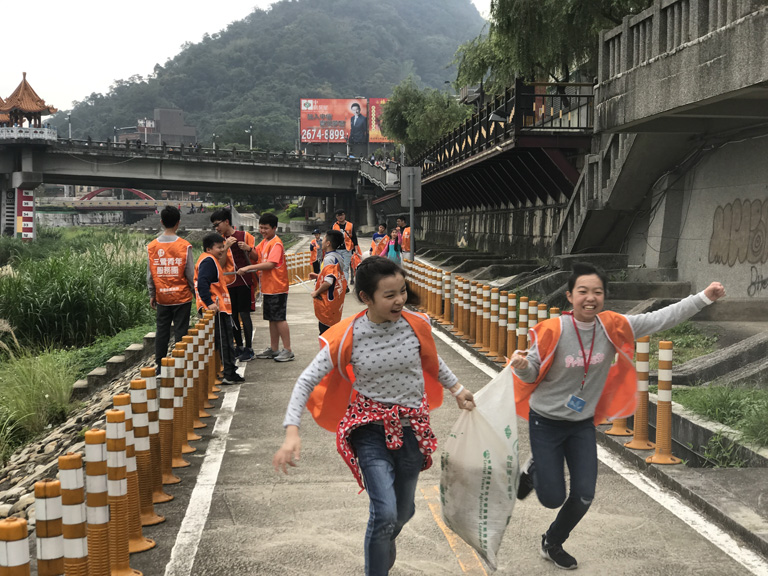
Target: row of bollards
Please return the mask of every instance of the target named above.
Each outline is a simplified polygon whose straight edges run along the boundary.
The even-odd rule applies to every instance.
[[[560,316],[560,310],[515,294],[455,275],[450,272],[419,262],[406,260],[402,263],[408,274],[411,287],[419,296],[421,303],[420,309],[483,355],[499,363],[504,363],[515,349],[522,350],[528,348],[528,330],[541,321]],[[658,391],[656,427],[657,444],[649,441],[648,388],[649,376],[650,336],[636,341],[636,369],[638,377],[637,406],[634,423],[634,431],[628,428],[626,418],[614,420],[606,435],[635,437],[624,445],[630,449],[645,450],[655,449],[655,453],[647,458],[647,463],[662,464],[676,464],[682,462],[672,454],[671,427],[671,412],[672,342],[664,341],[659,343]]]
[[[292,285],[296,283],[300,280],[305,281],[309,280],[309,274],[313,271],[311,261],[311,252],[300,252],[296,253],[285,253],[286,265],[288,270],[289,282]]]
[[[408,273],[412,287],[419,296],[422,303],[420,308],[439,323],[452,326],[450,330],[458,337],[495,362],[504,363],[515,349],[524,349],[528,347],[527,337],[529,328],[546,319],[560,316],[559,308],[548,308],[546,304],[530,300],[526,297],[518,298],[516,294],[456,275],[438,268],[417,262],[405,260],[404,266]]]
[[[211,416],[204,410],[213,406],[208,402],[217,398],[216,378],[220,365],[214,349],[214,314],[208,313],[175,345],[171,358],[163,358],[159,382],[152,367],[140,369],[140,377],[131,381],[129,392],[113,395],[113,408],[106,411],[106,430],[94,429],[85,432],[85,476],[83,472],[83,454],[69,453],[60,457],[58,478],[35,483],[35,496],[37,573],[41,576],[136,576],[142,574],[130,567],[130,555],[152,549],[156,543],[143,535],[143,528],[163,522],[165,518],[155,512],[154,505],[174,499],[163,487],[181,482],[172,469],[190,466],[182,455],[196,451],[189,443],[202,438],[193,431],[207,426],[201,419]],[[27,520],[12,517],[0,521],[0,576],[23,576],[31,574]]]

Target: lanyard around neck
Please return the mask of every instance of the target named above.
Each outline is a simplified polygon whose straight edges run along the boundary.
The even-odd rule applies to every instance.
[[[579,330],[576,324],[575,316],[571,315],[572,320],[582,354],[582,357],[584,361],[584,375],[581,384],[580,389],[583,390],[591,362],[592,354],[593,351],[596,333],[596,320],[593,326],[593,334],[588,358],[586,355],[580,335]]]

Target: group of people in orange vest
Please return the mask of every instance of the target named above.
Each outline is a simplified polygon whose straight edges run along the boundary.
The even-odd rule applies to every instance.
[[[177,342],[186,334],[193,300],[200,315],[205,310],[215,311],[215,345],[222,358],[224,384],[234,384],[244,380],[236,371],[236,360],[249,361],[255,358],[284,362],[293,360],[287,316],[288,274],[283,244],[277,234],[278,219],[274,214],[264,213],[259,220],[259,231],[263,238],[257,246],[254,236],[245,231],[234,229],[230,209],[217,210],[210,216],[214,232],[203,237],[203,252],[195,264],[192,257],[191,244],[177,235],[181,214],[175,206],[166,206],[160,213],[163,233],[148,245],[147,283],[151,306],[157,310],[157,324],[155,344],[155,357],[158,374],[162,359],[166,356],[172,327]],[[262,296],[263,319],[269,322],[270,346],[260,352],[254,352],[252,345],[253,326],[250,314],[254,309],[257,286]]]

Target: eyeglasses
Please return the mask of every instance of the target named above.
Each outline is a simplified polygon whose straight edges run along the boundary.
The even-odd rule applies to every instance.
[[[217,222],[214,222],[212,225],[212,227],[214,230],[217,229],[218,225],[222,224],[221,223],[221,221]]]

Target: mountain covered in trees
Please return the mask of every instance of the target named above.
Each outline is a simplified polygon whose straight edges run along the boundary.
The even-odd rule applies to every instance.
[[[184,111],[186,124],[196,127],[200,143],[208,147],[215,132],[219,145],[248,144],[247,128],[253,124],[254,145],[273,149],[292,148],[296,139],[300,98],[390,97],[393,87],[410,76],[427,88],[450,89],[444,84],[457,76],[451,64],[458,46],[479,35],[485,22],[469,0],[281,0],[266,10],[260,10],[197,43],[187,43],[176,57],[158,65],[149,77],[136,76],[115,82],[107,94],[92,93],[71,110],[73,138],[110,139],[114,127],[135,126],[138,118],[152,117],[154,108],[178,108]],[[66,129],[66,110],[51,120],[61,131]]]

